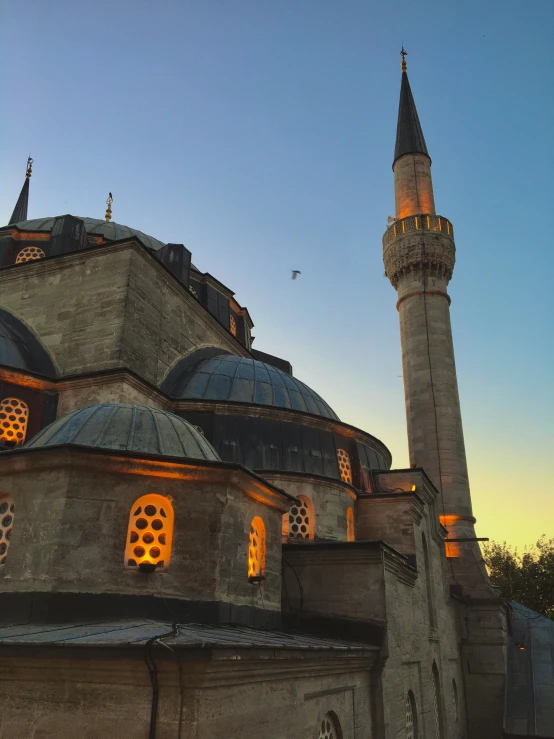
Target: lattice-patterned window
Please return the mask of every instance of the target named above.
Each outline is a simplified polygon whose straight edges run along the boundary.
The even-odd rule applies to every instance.
[[[236,337],[237,335],[237,326],[235,317],[231,314],[230,315],[230,331],[232,335]]]
[[[20,445],[24,444],[25,440],[29,415],[29,409],[27,404],[18,398],[8,397],[0,401],[0,441],[14,445]]]
[[[289,539],[301,539],[312,540],[314,537],[314,510],[312,502],[306,496],[298,496],[299,504],[291,507],[289,514]]]
[[[13,499],[8,495],[4,495],[0,494],[0,569],[5,565],[12,532],[15,507]]]
[[[435,735],[436,739],[443,739],[443,727],[441,711],[441,705],[440,686],[438,670],[436,664],[433,663],[432,671],[433,695],[433,707],[435,731]]]
[[[348,453],[343,449],[337,449],[337,456],[340,475],[343,481],[352,484],[352,474],[350,458]]]
[[[130,513],[124,561],[127,568],[133,569],[143,565],[152,565],[162,571],[167,570],[170,561],[174,519],[174,514],[172,504],[168,498],[157,494],[148,494],[136,500]]]
[[[329,712],[321,722],[318,739],[342,739],[342,734],[338,720],[333,713]]]
[[[418,727],[415,700],[412,690],[410,690],[407,695],[406,700],[406,739],[418,739]]]
[[[266,533],[265,532],[265,526],[262,519],[258,516],[253,518],[250,527],[248,557],[248,578],[259,578],[265,576]]]
[[[46,256],[44,251],[40,247],[34,246],[26,246],[21,249],[17,255],[15,264],[17,264],[35,260],[43,258]]]
[[[353,507],[348,507],[346,516],[347,528],[347,541],[351,542],[355,541],[355,531],[354,514]]]

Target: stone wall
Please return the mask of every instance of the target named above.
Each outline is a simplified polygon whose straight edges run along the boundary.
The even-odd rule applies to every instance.
[[[398,159],[393,166],[394,176],[396,218],[400,219],[413,214],[435,214],[435,208],[431,172],[431,162],[428,156],[421,154],[407,154]]]

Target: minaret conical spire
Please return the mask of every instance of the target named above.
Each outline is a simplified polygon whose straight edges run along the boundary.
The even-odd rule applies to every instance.
[[[29,186],[29,181],[32,174],[32,168],[33,160],[29,155],[27,162],[26,178],[8,225],[11,224],[27,220],[28,214]]]
[[[399,106],[396,141],[393,166],[397,159],[406,154],[422,154],[429,156],[413,96],[411,90],[407,74],[407,65],[405,59],[406,53],[403,47],[401,52],[402,60],[401,67],[402,73],[402,77]]]

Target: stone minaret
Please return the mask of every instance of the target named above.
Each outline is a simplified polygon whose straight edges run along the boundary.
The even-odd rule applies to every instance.
[[[383,236],[383,256],[386,274],[398,294],[397,308],[399,313],[410,463],[425,470],[439,491],[438,513],[451,538],[465,541],[447,544],[447,554],[452,564],[451,573],[455,581],[469,591],[488,589],[488,580],[481,565],[481,557],[475,538],[456,372],[450,320],[450,299],[447,289],[455,264],[455,244],[452,224],[445,218],[436,214],[431,173],[431,163],[406,72],[405,54],[402,50],[402,77],[396,143],[393,166],[395,193],[396,217]]]

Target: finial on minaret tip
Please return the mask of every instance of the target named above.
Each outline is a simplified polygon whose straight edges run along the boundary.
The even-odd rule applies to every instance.
[[[407,52],[404,49],[403,44],[402,47],[400,54],[402,58],[401,67],[401,71],[406,73],[407,69],[407,65],[405,57],[407,56]]]
[[[111,206],[113,202],[113,197],[111,192],[109,192],[109,196],[107,200],[106,201],[107,207],[105,215],[105,219],[108,223],[111,220],[112,216],[112,210]]]
[[[30,179],[32,175],[32,170],[33,160],[29,154],[29,156],[27,162],[26,179]]]

